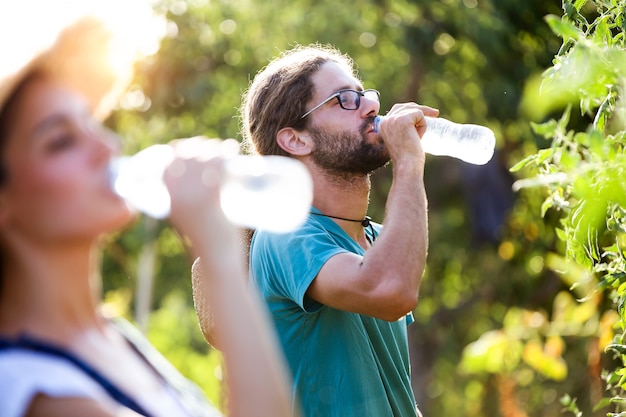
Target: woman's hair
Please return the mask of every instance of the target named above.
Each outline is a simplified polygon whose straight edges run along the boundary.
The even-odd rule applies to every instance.
[[[14,113],[14,109],[18,99],[25,87],[31,80],[41,76],[41,74],[35,71],[24,78],[11,93],[0,109],[0,188],[5,186],[9,179],[9,173],[8,173],[5,161],[5,153],[6,143],[8,139],[9,131],[9,126],[11,122],[15,117]],[[0,247],[0,296],[2,292],[3,282],[3,263],[4,255],[2,250]]]
[[[5,161],[4,152],[9,132],[9,125],[11,117],[9,115],[11,109],[20,89],[19,86],[12,94],[4,105],[0,110],[0,187],[4,186],[8,178]]]
[[[11,109],[21,89],[23,83],[11,93],[11,95],[2,108],[0,108],[0,188],[4,187],[8,179],[8,174],[6,166],[4,153],[9,132],[9,125],[11,117],[9,115]],[[0,247],[0,296],[2,295],[3,289],[4,273],[3,275],[4,254]]]
[[[28,84],[34,79],[43,77],[42,73],[37,71],[33,71],[24,78],[13,90],[0,108],[0,187],[4,186],[8,180],[8,173],[6,169],[5,158],[5,152],[6,142],[8,139],[10,125],[14,118],[13,110],[19,97],[27,84]]]
[[[241,131],[244,149],[251,153],[288,156],[286,152],[279,147],[276,141],[277,132],[286,127],[292,127],[296,129],[305,129],[308,119],[300,118],[307,110],[306,106],[313,97],[314,87],[311,78],[325,62],[333,61],[345,67],[350,74],[356,75],[353,61],[347,56],[330,46],[312,45],[306,47],[298,46],[286,52],[274,60],[257,74],[244,96],[240,112],[242,120]]]

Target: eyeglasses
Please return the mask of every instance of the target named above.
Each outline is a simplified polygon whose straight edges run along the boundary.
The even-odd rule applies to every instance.
[[[361,97],[365,97],[371,100],[380,101],[380,92],[374,89],[369,89],[361,91],[350,89],[344,89],[338,91],[323,101],[301,116],[302,120],[311,113],[336,97],[342,109],[347,110],[355,110],[360,107]]]

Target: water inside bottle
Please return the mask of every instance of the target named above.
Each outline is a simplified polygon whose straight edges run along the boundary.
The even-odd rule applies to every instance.
[[[226,160],[226,175],[220,191],[221,205],[225,215],[232,223],[244,227],[255,229],[259,228],[281,233],[292,230],[303,224],[309,213],[312,200],[312,180],[308,171],[302,163],[292,158],[280,156],[247,156],[237,155]],[[169,215],[171,200],[163,179],[164,170],[172,161],[174,154],[171,147],[167,145],[153,145],[130,157],[121,157],[113,159],[111,165],[112,185],[116,193],[126,200],[130,206],[154,218],[163,219]]]
[[[110,166],[113,190],[120,196],[125,199],[127,203],[135,209],[157,219],[163,219],[169,216],[171,202],[168,190],[162,180],[165,168],[174,158],[171,147],[166,145],[153,145],[132,156],[123,156],[112,159]]]
[[[455,157],[469,163],[479,165],[483,165],[490,161],[493,157],[496,140],[493,131],[487,127],[473,124],[460,124],[444,119],[424,116],[427,127],[421,138],[421,144],[424,151],[430,155]],[[384,116],[377,115],[373,122],[373,131],[378,133],[380,124]]]
[[[286,232],[294,229],[302,225],[308,215],[312,198],[312,181],[307,169],[298,161],[291,158],[276,156],[248,156],[234,158],[228,161],[226,166],[228,174],[221,190],[221,206],[227,218],[235,224],[250,228],[261,228],[275,232]]]

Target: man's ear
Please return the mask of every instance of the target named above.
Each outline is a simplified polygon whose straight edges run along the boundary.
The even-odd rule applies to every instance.
[[[291,127],[287,127],[280,130],[277,134],[276,139],[279,146],[286,152],[291,155],[303,156],[309,154],[312,149],[312,142],[310,136]]]

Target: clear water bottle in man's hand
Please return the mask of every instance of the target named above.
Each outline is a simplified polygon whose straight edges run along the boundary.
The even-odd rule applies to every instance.
[[[484,165],[491,159],[494,153],[495,143],[495,136],[492,130],[484,126],[472,124],[458,124],[442,118],[425,116],[426,124],[426,130],[421,139],[421,144],[424,152],[432,155],[449,156],[457,158],[469,163],[477,165]],[[384,120],[384,116],[379,115],[375,118],[373,127],[375,132],[378,132],[380,123]]]

